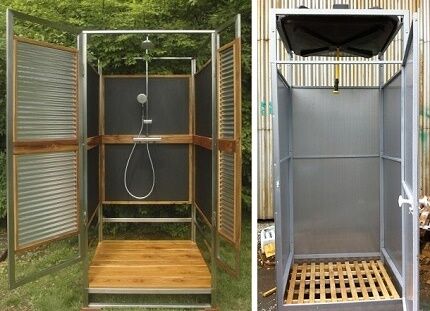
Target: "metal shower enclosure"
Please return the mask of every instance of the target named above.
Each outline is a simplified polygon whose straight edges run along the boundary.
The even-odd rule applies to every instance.
[[[418,180],[419,73],[418,16],[409,17],[409,11],[376,9],[368,10],[335,9],[331,10],[301,9],[271,9],[270,14],[270,49],[271,83],[273,106],[273,153],[274,165],[273,190],[275,209],[276,241],[276,274],[278,310],[418,310],[419,203]],[[395,16],[401,20],[397,35],[404,44],[399,59],[384,60],[384,50],[377,57],[366,60],[355,58],[346,60],[294,58],[290,51],[290,61],[279,60],[279,51],[285,47],[280,44],[277,22],[279,17],[302,15],[322,16]],[[333,95],[331,89],[326,87],[291,85],[295,65],[320,64],[325,66],[341,64],[345,67],[366,63],[379,67],[379,87],[364,87],[340,86],[340,95]],[[386,81],[384,77],[384,66],[395,63],[399,68],[398,72]]]
[[[112,30],[87,30],[63,23],[49,21],[9,9],[6,13],[7,93],[8,265],[10,288],[14,288],[79,262],[83,265],[83,305],[93,307],[121,307],[128,306],[151,307],[204,308],[216,304],[214,300],[218,269],[237,277],[239,272],[241,217],[241,23],[239,14],[215,30],[156,30],[152,29]],[[189,61],[189,75],[149,75],[149,88],[161,103],[152,110],[161,117],[175,102],[174,114],[158,120],[147,137],[165,167],[160,173],[159,189],[155,189],[153,197],[142,200],[133,200],[116,184],[118,167],[122,169],[124,152],[136,140],[130,131],[135,119],[125,120],[136,115],[136,95],[142,91],[142,75],[106,75],[99,62],[97,69],[90,65],[89,44],[92,37],[118,35],[179,35],[207,37],[210,59],[198,69],[195,57],[152,57],[159,61]],[[163,241],[159,244],[174,253],[154,260],[151,264],[173,262],[187,259],[187,265],[161,270],[179,274],[179,278],[189,278],[178,285],[177,276],[166,276],[166,280],[173,279],[170,285],[146,285],[158,281],[154,277],[134,282],[135,273],[130,275],[130,286],[126,286],[110,275],[111,266],[92,265],[89,250],[89,227],[94,224],[98,229],[98,244],[93,261],[107,252],[124,259],[124,252],[135,252],[132,256],[145,256],[152,242],[138,240],[130,242],[104,240],[103,223],[145,223],[180,223],[189,225],[190,238],[183,241]],[[39,247],[48,247],[70,238],[71,253],[54,264],[38,266],[32,273],[18,273],[22,265],[18,256]],[[104,214],[104,209],[126,206],[132,207],[140,206],[179,205],[186,207],[187,217],[109,217]],[[30,23],[67,34],[74,38],[76,46],[70,47],[16,35],[18,22],[21,28]],[[166,171],[175,165],[181,169],[169,180]],[[126,297],[122,303],[108,301],[108,295]],[[152,298],[159,295],[175,299],[160,302]],[[142,295],[142,302],[132,301],[136,295]],[[198,271],[188,271],[194,261]],[[131,108],[126,118],[120,113]],[[193,298],[186,303],[181,296]],[[136,179],[144,185],[145,178]],[[107,276],[102,282],[93,281]],[[144,262],[150,264],[150,255]],[[177,252],[184,255],[171,256]]]

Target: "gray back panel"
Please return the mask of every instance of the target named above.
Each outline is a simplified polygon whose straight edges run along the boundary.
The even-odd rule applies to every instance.
[[[87,72],[88,76],[87,83],[87,137],[98,136],[99,134],[99,75],[91,65],[87,65]]]
[[[330,155],[379,154],[379,137],[378,120],[379,110],[378,106],[379,94],[378,89],[341,89],[339,95],[334,95],[330,89],[293,89],[292,95],[293,101],[293,128],[294,154],[300,156]]]
[[[153,135],[172,134],[189,134],[189,96],[190,86],[188,77],[163,78],[153,77],[149,79],[149,118],[154,121],[149,127],[149,133]],[[137,134],[141,124],[141,105],[137,102],[136,98],[139,93],[146,93],[145,78],[141,77],[126,78],[122,77],[120,78],[112,77],[110,78],[105,78],[105,132],[107,135],[130,134]]]
[[[150,144],[149,146],[155,169],[156,182],[153,193],[145,200],[150,201],[156,200],[167,201],[184,201],[189,199],[189,146],[185,144]],[[106,145],[105,156],[105,186],[106,200],[135,200],[129,196],[124,187],[123,178],[124,170],[132,145]],[[152,172],[145,144],[138,144],[129,165],[128,176],[128,186],[131,192],[137,195],[142,195],[148,192],[152,183]]]
[[[401,158],[401,86],[401,75],[396,76],[389,84],[385,86],[383,90],[384,104],[383,120],[384,134],[383,138],[384,150],[384,154],[393,157]]]
[[[99,148],[98,146],[88,150],[87,165],[88,190],[87,193],[88,217],[92,217],[91,216],[97,207],[99,202]]]
[[[195,201],[198,206],[202,211],[210,222],[212,217],[212,151],[201,147],[196,145],[195,148]]]
[[[384,159],[383,162],[384,194],[383,198],[384,202],[384,246],[388,254],[391,258],[399,272],[402,273],[402,209],[398,206],[397,199],[401,191],[401,163]]]
[[[294,236],[295,254],[317,254],[346,253],[379,252],[379,158],[357,158],[355,159],[312,159],[294,160]]]
[[[294,211],[294,235],[295,255],[318,254],[379,252],[379,213],[379,158],[342,158],[342,156],[367,155],[379,155],[379,110],[378,106],[379,94],[378,89],[341,89],[339,95],[333,95],[330,89],[292,89],[293,107],[293,145],[294,155],[300,157],[317,157],[310,159],[294,159],[293,171],[294,181],[293,189]],[[334,156],[339,158],[316,158],[322,156]]]
[[[195,124],[195,134],[201,136],[212,137],[212,67],[210,62],[206,67],[203,68],[200,72],[195,75],[195,113],[196,117]]]

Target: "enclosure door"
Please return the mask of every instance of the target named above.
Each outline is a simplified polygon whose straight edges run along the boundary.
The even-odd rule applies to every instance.
[[[403,294],[404,304],[406,311],[417,311],[419,305],[418,284],[419,227],[418,180],[418,145],[419,85],[419,49],[418,22],[416,17],[414,17],[403,62],[403,93],[404,99],[403,104],[402,159],[402,197],[399,198],[399,205],[403,206],[403,272],[404,290]]]
[[[8,132],[7,136],[8,146],[7,152],[8,162],[8,238],[9,264],[9,285],[13,288],[74,263],[81,259],[77,252],[69,258],[63,258],[53,266],[46,265],[19,277],[15,271],[18,255],[42,246],[48,246],[56,241],[79,235],[80,229],[78,171],[79,166],[78,127],[78,57],[76,49],[13,36],[9,32],[8,39],[8,73],[7,77],[8,91],[8,103],[7,112]]]
[[[241,73],[240,69],[241,63],[241,54],[240,37],[236,39],[217,50],[217,104],[218,126],[217,140],[218,149],[216,153],[218,172],[217,224],[216,245],[216,260],[218,265],[230,274],[238,276],[239,272],[240,239],[241,231]]]

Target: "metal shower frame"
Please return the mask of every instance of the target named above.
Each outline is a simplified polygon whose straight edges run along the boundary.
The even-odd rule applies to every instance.
[[[294,60],[292,51],[288,51],[289,59],[283,60],[279,58],[279,51],[284,48],[279,36],[276,25],[277,16],[288,15],[343,15],[390,16],[397,16],[402,19],[396,34],[401,31],[403,43],[402,54],[406,52],[412,44],[412,40],[408,40],[410,31],[410,22],[418,17],[414,15],[411,20],[409,10],[355,9],[271,9],[269,13],[269,55],[271,83],[271,92],[273,106],[276,111],[278,106],[277,83],[278,65],[286,65],[286,79],[292,88],[293,75],[292,70],[293,65],[342,64],[349,65],[370,64],[379,66],[378,75],[379,84],[377,88],[381,90],[401,73],[403,82],[405,78],[405,72],[401,69],[386,81],[384,83],[384,66],[389,64],[404,65],[404,59],[398,60],[384,60],[385,50],[378,54],[377,59],[367,60],[306,60],[302,57]],[[383,110],[382,91],[379,100],[380,117],[379,134],[379,143],[380,173],[379,207],[380,215],[380,248],[391,270],[403,287],[404,282],[405,260],[402,261],[403,277],[398,271],[384,247],[384,224],[383,209],[384,203],[383,186],[383,158],[395,161],[401,161],[401,173],[403,179],[404,160],[389,157],[383,154],[383,128],[382,123],[383,119],[382,108]],[[281,238],[282,234],[280,223],[283,221],[276,217],[283,209],[280,203],[281,192],[280,185],[280,163],[287,158],[293,160],[291,148],[286,158],[280,159],[278,142],[281,136],[277,125],[279,117],[275,111],[273,115],[273,177],[274,213],[276,228],[276,236]],[[289,256],[285,260],[285,266],[281,265],[282,243],[277,242],[276,275],[276,283],[279,290],[277,299],[278,309],[285,310],[283,294],[285,292],[288,279],[288,272],[291,268],[294,258],[294,230],[293,219],[294,208],[291,207],[288,217],[288,234],[291,238]],[[288,192],[288,200],[293,207],[292,188]],[[415,159],[418,155],[414,140],[413,156]],[[290,184],[292,184],[292,168],[289,172]],[[403,90],[400,97],[403,104],[405,95]],[[403,134],[403,111],[401,116],[402,136]],[[403,158],[403,137],[402,139],[401,157]],[[346,306],[339,306],[336,310],[340,310]],[[418,34],[414,33],[414,40],[416,40]],[[402,225],[402,236],[404,236],[404,229]],[[401,193],[405,191],[402,186]],[[402,248],[406,247],[402,242]],[[309,307],[313,304],[305,304]],[[417,247],[414,242],[413,248]],[[418,282],[414,277],[414,282]]]
[[[210,39],[212,78],[212,188],[211,243],[210,256],[211,260],[212,290],[203,294],[210,294],[213,303],[216,286],[216,268],[217,248],[216,244],[217,236],[217,195],[218,191],[217,174],[218,167],[217,162],[218,140],[216,135],[218,130],[217,103],[217,52],[220,47],[221,33],[234,25],[234,38],[241,38],[241,15],[237,14],[215,30],[158,30],[150,29],[128,30],[85,30],[70,24],[46,20],[7,8],[6,15],[6,56],[7,96],[6,106],[7,116],[6,134],[7,156],[7,170],[6,174],[9,181],[13,176],[13,142],[12,138],[13,122],[13,65],[14,20],[29,22],[51,28],[74,35],[76,35],[76,45],[78,52],[78,108],[79,112],[78,119],[78,156],[79,162],[78,171],[79,181],[78,185],[79,207],[79,255],[46,269],[42,270],[20,279],[16,281],[15,255],[16,253],[14,247],[9,247],[8,266],[9,279],[12,280],[10,288],[14,288],[43,276],[60,270],[70,265],[83,261],[83,305],[87,307],[89,302],[88,277],[88,228],[93,219],[87,213],[87,162],[87,84],[88,40],[89,36],[131,34],[165,34],[206,35]],[[14,208],[14,194],[12,188],[8,182],[7,187],[8,217],[8,231],[9,245],[14,245]],[[154,59],[167,60],[189,60],[191,64],[192,78],[196,72],[196,59],[192,57],[154,57]],[[195,206],[191,207],[192,214],[190,219],[192,230],[192,239],[195,239],[196,215]],[[158,289],[138,290],[130,289],[129,294],[158,294]],[[164,304],[159,307],[201,308],[202,304],[190,305],[168,305]],[[204,292],[198,290],[172,291],[171,294],[200,294]],[[97,207],[99,216],[102,204],[100,201]],[[154,305],[138,304],[143,307],[153,307]],[[99,64],[98,69],[99,76],[102,69]],[[147,222],[154,222],[154,219],[148,219]]]

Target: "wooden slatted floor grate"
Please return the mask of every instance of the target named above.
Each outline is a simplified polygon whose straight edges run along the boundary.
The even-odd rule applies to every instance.
[[[380,260],[368,260],[370,261],[336,262],[318,262],[294,264],[287,283],[286,304],[323,303],[348,302],[354,301],[375,300],[386,300],[400,298],[383,264]]]

